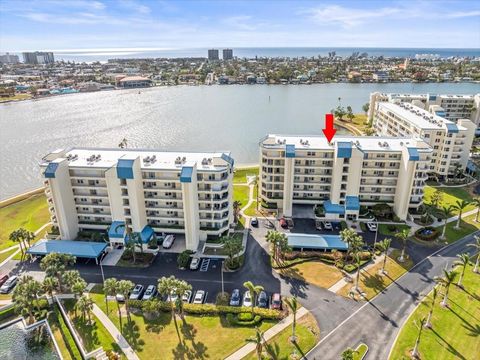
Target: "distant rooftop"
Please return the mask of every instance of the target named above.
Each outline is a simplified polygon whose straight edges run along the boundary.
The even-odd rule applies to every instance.
[[[446,130],[449,124],[455,125],[455,123],[451,121],[429,112],[411,104],[396,104],[388,102],[381,102],[378,106],[388,111],[392,112],[397,116],[418,128],[432,130]],[[458,130],[466,130],[464,127],[458,126]]]
[[[230,152],[178,152],[160,151],[152,149],[132,149],[110,148],[72,148],[67,150],[56,150],[44,157],[42,165],[46,166],[49,162],[59,159],[67,159],[71,168],[77,167],[82,168],[91,167],[107,169],[117,165],[120,159],[127,159],[131,160],[140,157],[141,161],[141,166],[143,170],[154,169],[180,169],[184,166],[191,166],[196,163],[198,169],[212,170],[225,167],[234,162],[230,156]]]

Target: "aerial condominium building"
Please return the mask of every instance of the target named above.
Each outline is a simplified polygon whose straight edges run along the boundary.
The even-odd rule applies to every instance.
[[[465,119],[459,119],[456,123],[439,116],[430,113],[414,105],[407,103],[396,104],[388,102],[378,102],[374,109],[373,122],[374,128],[378,135],[383,136],[416,137],[422,139],[432,147],[433,153],[428,172],[436,177],[443,178],[454,175],[456,172],[465,170],[468,162],[471,147],[475,134],[476,126],[472,121]]]
[[[403,103],[410,103],[422,109],[451,121],[456,121],[460,119],[469,119],[479,127],[480,125],[480,94],[472,95],[446,95],[424,94],[401,94],[391,93],[389,94],[377,92],[370,94],[370,104],[368,118],[373,119],[376,104],[380,102]]]
[[[330,144],[324,136],[305,136],[269,135],[260,141],[260,198],[269,207],[279,209],[279,213],[287,217],[296,217],[295,208],[296,204],[323,205],[326,219],[355,219],[359,217],[360,206],[372,206],[378,203],[388,203],[400,219],[405,220],[410,209],[414,210],[422,204],[423,190],[432,153],[431,147],[423,140],[412,138],[370,137],[336,136]]]
[[[200,241],[210,237],[220,236],[228,230],[233,220],[232,205],[232,175],[234,162],[229,153],[164,152],[152,150],[86,148],[74,148],[67,150],[57,150],[45,156],[40,164],[45,181],[46,193],[52,217],[52,223],[59,228],[61,238],[74,240],[80,230],[109,230],[110,242],[123,244],[127,232],[126,225],[131,231],[140,233],[143,241],[148,242],[153,233],[170,233],[185,234],[186,249],[197,251]]]

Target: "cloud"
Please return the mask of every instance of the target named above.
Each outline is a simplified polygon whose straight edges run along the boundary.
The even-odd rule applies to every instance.
[[[23,14],[19,14],[19,16],[38,22],[45,23],[54,24],[77,25],[86,24],[93,25],[98,24],[121,25],[122,21],[110,16],[86,12],[75,13],[70,15],[61,15],[48,13],[38,12],[30,12]]]
[[[141,4],[133,0],[122,0],[118,2],[119,5],[129,10],[145,15],[150,13],[151,9],[147,6],[143,4]]]
[[[455,12],[448,14],[445,15],[446,17],[451,18],[455,18],[474,17],[480,17],[480,10],[472,10],[474,11]]]

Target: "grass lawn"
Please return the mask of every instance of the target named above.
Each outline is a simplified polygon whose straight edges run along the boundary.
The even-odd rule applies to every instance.
[[[57,306],[55,306],[54,310],[49,313],[48,320],[50,326],[53,334],[56,341],[59,346],[63,359],[67,360],[71,360],[80,359],[81,355],[79,350],[76,345],[72,335],[65,322]]]
[[[308,313],[296,321],[297,323],[296,331],[297,341],[295,344],[291,343],[289,339],[292,334],[292,328],[289,326],[276,335],[266,343],[272,346],[276,355],[276,359],[291,359],[290,354],[296,354],[299,359],[301,355],[306,354],[309,350],[313,348],[320,338],[320,332],[315,319],[310,313]],[[251,360],[257,360],[256,352],[252,352],[246,359]],[[270,358],[265,351],[265,358]]]
[[[404,229],[410,230],[410,226],[406,225],[397,225],[379,224],[378,228],[378,232],[383,235],[388,236],[392,236],[393,238],[395,234],[402,231]],[[388,228],[391,226],[395,226],[396,230],[392,231]]]
[[[425,203],[429,204],[432,195],[437,188],[443,192],[443,201],[439,203],[440,210],[443,206],[454,205],[457,200],[464,200],[471,201],[472,197],[466,188],[460,187],[456,188],[450,187],[452,188],[444,187],[435,187],[426,185],[424,188],[424,197]],[[465,212],[472,210],[475,208],[473,205],[468,205],[464,211]],[[458,211],[454,211],[454,215],[458,213]]]
[[[363,359],[366,354],[368,350],[368,346],[366,344],[362,343],[355,349],[358,352],[354,353],[353,360],[359,360]]]
[[[250,206],[244,211],[244,214],[248,216],[255,216],[259,215],[257,213],[256,207],[257,209],[257,203],[255,199]]]
[[[122,355],[123,353],[116,342],[100,321],[91,313],[91,319],[93,320],[93,324],[89,324],[81,318],[80,313],[77,313],[78,317],[75,317],[74,310],[74,300],[64,300],[64,306],[78,334],[82,339],[85,349],[89,352],[94,350],[102,346],[105,351],[111,350]]]
[[[446,238],[444,241],[448,243],[452,243],[480,229],[480,223],[475,222],[476,214],[461,219],[460,229],[455,229],[456,221],[447,224],[446,233]],[[443,225],[437,228],[441,234],[443,230]]]
[[[233,188],[233,199],[234,201],[238,201],[241,203],[241,207],[247,205],[249,198],[249,186],[243,185],[234,185]]]
[[[13,249],[2,253],[0,253],[0,263],[1,263],[5,260],[16,251],[17,251],[17,249]]]
[[[472,272],[473,266],[469,265],[466,270],[463,282],[465,291],[453,284],[450,288],[448,309],[440,306],[443,296],[443,287],[439,292],[434,309],[432,319],[432,329],[424,329],[419,347],[420,358],[440,360],[453,359],[477,359],[480,352],[480,275]],[[430,293],[421,303],[403,326],[393,349],[390,360],[410,359],[409,353],[413,348],[418,331],[414,323],[429,314],[432,298]]]
[[[8,97],[4,97],[0,98],[0,103],[3,102],[15,100],[22,100],[29,99],[33,96],[29,94],[16,94],[16,95]]]
[[[233,183],[245,183],[246,185],[247,179],[247,175],[250,176],[258,176],[259,172],[259,168],[258,166],[254,166],[254,167],[238,169],[235,169],[234,172]]]
[[[408,259],[403,263],[399,263],[397,260],[401,252],[397,250],[393,250],[389,257],[387,257],[387,261],[385,269],[388,274],[381,276],[379,273],[383,265],[383,255],[381,256],[382,261],[367,270],[362,270],[360,273],[360,282],[359,286],[365,294],[365,298],[369,300],[385,289],[388,286],[395,280],[410,269],[413,265],[412,261]],[[348,297],[350,290],[354,285],[354,283],[350,283],[339,290],[338,294]],[[356,272],[351,274],[355,282]]]
[[[229,325],[224,316],[199,316],[187,315],[182,321],[179,317],[174,321],[169,313],[161,313],[159,317],[153,320],[149,320],[140,315],[131,314],[130,322],[126,317],[122,317],[122,325],[121,327],[115,302],[110,302],[108,315],[117,328],[122,329],[122,333],[141,359],[201,359],[205,358],[216,359],[222,359],[232,353],[245,344],[245,339],[255,335],[255,327],[239,327]],[[96,286],[89,295],[106,314],[106,309],[103,295],[100,286]],[[263,332],[274,325],[274,321],[263,321],[259,327]]]
[[[23,227],[30,231],[35,231],[37,230],[46,223],[50,221],[50,215],[48,210],[46,198],[44,194],[37,194],[16,203],[0,208],[0,250],[16,244],[7,239],[11,232],[21,227]]]
[[[300,263],[288,268],[277,270],[283,275],[305,281],[318,287],[329,288],[337,282],[343,277],[339,269],[333,266],[324,263],[320,261],[310,261],[306,262]]]

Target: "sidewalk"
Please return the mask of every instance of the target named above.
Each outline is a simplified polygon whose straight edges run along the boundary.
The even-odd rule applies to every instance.
[[[264,332],[263,336],[266,342],[272,338],[293,323],[293,315],[291,314],[266,331]],[[244,346],[226,358],[225,360],[237,360],[242,359],[251,353],[255,351],[255,344],[249,343]],[[306,308],[303,307],[298,310],[296,315],[297,321],[303,316],[309,312]]]
[[[130,346],[126,340],[116,327],[102,310],[95,304],[93,304],[93,313],[101,322],[118,344],[128,360],[140,360],[136,354]]]

